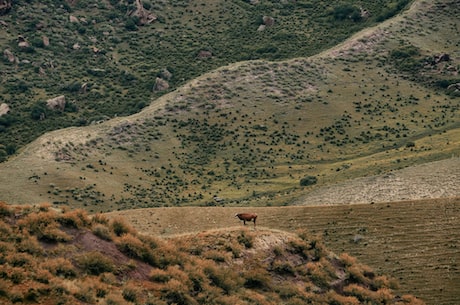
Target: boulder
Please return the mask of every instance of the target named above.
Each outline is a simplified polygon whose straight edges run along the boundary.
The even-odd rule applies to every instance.
[[[43,46],[48,47],[49,45],[49,38],[47,36],[43,36],[42,38],[43,44]]]
[[[267,27],[273,26],[275,22],[275,19],[273,17],[267,16],[263,16],[262,21],[263,19],[263,24]]]
[[[66,104],[65,96],[63,95],[50,99],[48,99],[46,104],[49,109],[54,110],[64,111]]]
[[[4,15],[4,14],[8,13],[12,6],[12,0],[0,0],[0,15]]]
[[[165,80],[161,78],[157,77],[155,81],[155,83],[153,89],[155,91],[163,91],[168,89],[169,87],[169,83]]]
[[[8,113],[9,113],[10,109],[8,105],[9,104],[3,103],[1,104],[0,105],[0,117]]]
[[[8,49],[5,49],[3,53],[5,58],[7,58],[7,59],[10,63],[17,62],[17,60],[13,53]]]
[[[79,19],[76,17],[72,15],[69,16],[69,21],[72,23],[79,23]]]
[[[448,91],[450,92],[459,93],[460,91],[460,83],[456,83],[449,85],[447,88]]]
[[[18,47],[22,48],[26,48],[30,47],[30,45],[28,41],[22,36],[20,35],[18,38]]]
[[[436,64],[442,62],[446,62],[450,61],[450,57],[449,54],[445,53],[435,56],[435,60]]]
[[[200,50],[198,54],[198,58],[211,58],[212,56],[212,52],[210,51],[204,50]]]

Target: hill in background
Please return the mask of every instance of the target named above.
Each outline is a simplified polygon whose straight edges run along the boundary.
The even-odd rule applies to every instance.
[[[230,63],[254,59],[277,60],[309,56],[333,46],[360,30],[393,16],[405,8],[409,0],[347,1],[246,1],[242,0],[222,1],[200,0],[196,1],[106,0],[101,1],[79,0],[6,0],[0,11],[2,15],[0,42],[3,59],[0,63],[1,77],[0,116],[9,108],[9,115],[0,118],[0,162],[45,132],[71,126],[84,126],[104,121],[114,117],[135,114],[156,98],[207,72]],[[60,96],[58,103],[47,101]]]
[[[8,162],[1,164],[0,191],[4,200],[16,203],[48,202],[99,211],[157,206],[206,205],[285,205],[322,186],[334,184],[353,178],[380,174],[413,165],[449,158],[459,152],[459,99],[455,86],[460,56],[458,52],[458,7],[450,0],[431,2],[415,1],[407,12],[376,27],[365,30],[342,44],[316,56],[279,62],[250,61],[229,65],[203,75],[154,101],[140,113],[127,117],[113,119],[98,125],[54,131],[34,141]],[[303,186],[300,181],[312,181]]]

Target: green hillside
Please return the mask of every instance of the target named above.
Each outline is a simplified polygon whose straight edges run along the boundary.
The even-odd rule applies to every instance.
[[[36,140],[8,162],[1,164],[0,191],[4,200],[15,203],[49,202],[84,208],[90,211],[104,211],[141,207],[191,205],[283,205],[320,186],[458,155],[460,140],[459,100],[455,86],[438,84],[455,82],[459,63],[457,33],[459,8],[448,1],[425,2],[417,0],[409,11],[376,27],[365,30],[342,44],[316,56],[276,62],[262,60],[242,62],[223,67],[196,78],[175,90],[153,101],[151,105],[136,115],[116,118],[101,124],[52,132]]]
[[[0,104],[5,103],[10,107],[10,115],[0,118],[0,161],[45,132],[71,126],[83,126],[138,112],[156,98],[215,68],[239,61],[256,59],[275,60],[310,56],[335,45],[359,30],[372,25],[396,14],[404,8],[409,0],[350,1],[246,1],[242,0],[222,1],[153,1],[113,0],[107,1],[71,0],[19,0],[13,2],[11,9],[2,17],[0,44],[4,57],[0,62],[1,78]],[[66,105],[55,109],[46,108],[46,100],[65,95]]]

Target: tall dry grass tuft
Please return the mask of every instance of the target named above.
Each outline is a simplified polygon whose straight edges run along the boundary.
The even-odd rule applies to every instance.
[[[94,234],[100,238],[107,241],[112,241],[113,239],[112,233],[106,225],[100,224],[94,224],[92,230],[93,234]]]
[[[72,263],[67,259],[62,257],[59,257],[55,258],[49,259],[43,262],[41,266],[45,269],[51,272],[53,275],[66,278],[74,278],[77,274],[76,270]]]
[[[58,215],[57,220],[60,223],[65,226],[76,228],[81,228],[86,227],[90,224],[90,220],[86,211],[79,209],[75,210],[74,210],[66,212],[62,214]]]
[[[13,210],[11,208],[6,202],[2,201],[0,201],[0,216],[4,217],[7,216],[11,216],[13,214]]]
[[[114,271],[115,265],[113,261],[108,257],[104,255],[98,251],[86,252],[88,253],[81,254],[75,257],[77,264],[85,273],[93,275],[100,275],[101,273],[110,272]]]
[[[18,220],[17,224],[21,230],[25,230],[29,233],[36,236],[40,240],[51,242],[64,242],[69,241],[73,238],[61,230],[59,224],[56,220],[57,217],[55,212],[50,211],[48,212],[31,213],[19,220]]]
[[[119,250],[124,253],[129,257],[139,259],[153,266],[158,266],[159,264],[157,259],[151,249],[147,246],[137,237],[131,234],[125,234],[115,240],[116,245]]]
[[[113,219],[110,223],[110,227],[114,234],[119,237],[125,234],[132,233],[130,234],[135,234],[136,232],[134,228],[123,218],[119,217]]]

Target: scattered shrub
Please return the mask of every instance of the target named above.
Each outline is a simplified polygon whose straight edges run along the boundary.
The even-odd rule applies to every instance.
[[[239,243],[243,245],[247,248],[252,248],[253,246],[253,236],[244,231],[241,231],[241,232],[237,239]]]
[[[116,242],[117,248],[128,256],[130,257],[139,259],[153,266],[158,266],[158,262],[150,249],[136,237],[130,234],[125,234],[119,238]]]
[[[112,236],[111,232],[107,226],[100,224],[98,224],[93,227],[92,232],[97,236],[102,239],[107,241],[111,241],[112,240]]]
[[[116,236],[121,236],[125,234],[131,233],[135,233],[135,231],[132,227],[125,219],[121,218],[118,217],[118,218],[113,219],[110,225],[110,226],[112,230]]]
[[[313,176],[306,176],[300,180],[300,186],[308,186],[313,185],[317,183],[317,177]]]
[[[106,256],[97,251],[86,253],[75,258],[77,263],[78,263],[79,267],[83,269],[86,273],[94,275],[98,275],[105,272],[112,272],[114,269],[114,264],[112,260]]]

